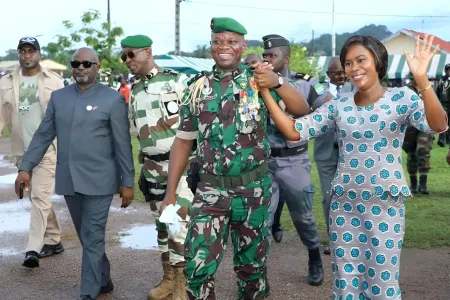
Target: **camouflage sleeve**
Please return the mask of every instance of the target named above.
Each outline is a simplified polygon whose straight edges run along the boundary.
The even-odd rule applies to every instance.
[[[314,112],[306,116],[299,118],[295,120],[295,128],[300,134],[300,141],[306,141],[317,137],[325,133],[330,130],[334,130],[335,126],[335,110],[336,108],[335,103],[337,98],[326,105],[322,106]]]
[[[198,135],[198,119],[193,115],[192,108],[192,100],[190,99],[191,95],[190,91],[187,89],[184,94],[181,107],[179,116],[180,122],[176,136],[181,139],[188,140],[192,140],[197,139]]]
[[[412,90],[406,87],[403,90],[405,94],[405,98],[409,100],[409,105],[397,105],[397,112],[402,112],[403,110],[407,110],[406,114],[407,114],[406,120],[408,126],[412,126],[421,131],[425,132],[429,134],[435,134],[436,132],[430,128],[427,119],[425,111],[424,104],[420,97]],[[448,128],[447,129],[442,132],[445,132]]]

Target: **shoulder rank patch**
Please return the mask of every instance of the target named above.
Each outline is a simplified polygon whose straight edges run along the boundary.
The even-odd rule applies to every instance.
[[[297,73],[294,75],[294,79],[302,79],[306,81],[309,81],[312,77],[310,75],[303,73]]]
[[[324,94],[325,93],[325,89],[321,83],[316,83],[314,86],[315,91],[316,91],[319,96]]]
[[[164,69],[163,72],[163,74],[165,74],[178,75],[180,72],[170,69]]]
[[[207,72],[205,71],[201,71],[201,72],[197,74],[193,77],[187,82],[187,86],[189,86],[194,83],[199,79],[204,76],[206,76]]]

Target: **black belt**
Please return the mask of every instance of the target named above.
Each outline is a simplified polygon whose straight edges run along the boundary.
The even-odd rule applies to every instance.
[[[306,144],[293,148],[271,148],[271,152],[270,156],[273,157],[285,157],[297,155],[303,153],[308,150],[308,144]]]
[[[229,177],[214,175],[210,173],[200,173],[200,182],[208,183],[214,186],[224,188],[234,188],[246,185],[260,180],[262,176],[268,173],[268,166],[266,161],[263,164],[248,172],[239,176]]]
[[[170,155],[170,151],[168,152],[163,154],[151,155],[144,154],[144,158],[145,157],[151,160],[158,162],[165,161],[169,160]]]

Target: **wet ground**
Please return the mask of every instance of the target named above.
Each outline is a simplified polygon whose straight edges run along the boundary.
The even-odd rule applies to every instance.
[[[0,300],[37,299],[59,300],[66,299],[78,299],[81,258],[81,247],[70,219],[63,197],[54,194],[53,202],[63,230],[63,244],[66,250],[62,254],[49,258],[41,259],[40,268],[28,269],[21,266],[24,256],[23,250],[26,245],[30,204],[28,199],[17,200],[13,186],[18,170],[8,161],[0,160]],[[121,209],[119,199],[115,199],[112,204],[107,227],[107,253],[112,263],[112,279],[116,288],[110,295],[103,295],[98,299],[145,299],[149,289],[158,283],[162,274],[159,262],[159,255],[156,249],[156,233],[149,207],[144,203],[133,203],[128,209]],[[306,283],[307,267],[307,252],[300,242],[297,235],[286,235],[281,244],[275,244],[272,249],[268,265],[272,292],[268,299],[309,299],[314,300],[331,299],[330,261],[328,257],[324,257],[324,262],[326,277],[323,285],[319,287],[311,287]],[[442,248],[431,250],[405,249],[402,253],[401,286],[404,294],[402,299],[420,300],[425,299],[450,299],[450,248]],[[229,247],[217,275],[217,299],[235,299],[236,285],[232,265],[232,247]],[[7,154],[9,150],[7,140],[0,138],[0,154]]]

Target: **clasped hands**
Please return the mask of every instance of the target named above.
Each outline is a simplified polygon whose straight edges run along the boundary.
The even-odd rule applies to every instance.
[[[279,84],[279,75],[278,75],[274,72],[273,71],[273,67],[270,63],[266,62],[262,62],[254,64],[250,66],[255,70],[254,75],[255,82],[257,86],[260,90],[273,88]]]

